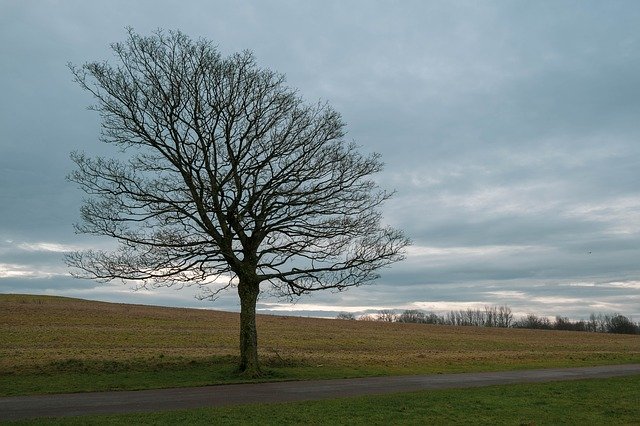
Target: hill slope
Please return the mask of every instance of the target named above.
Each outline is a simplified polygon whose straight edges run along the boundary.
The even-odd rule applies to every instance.
[[[258,315],[258,337],[263,362],[274,369],[276,378],[346,377],[387,374],[409,374],[591,365],[640,362],[640,336],[554,331],[442,326],[336,320]],[[229,368],[234,364],[238,345],[238,314],[217,311],[108,303],[49,296],[17,295],[0,295],[0,377],[35,376],[63,374],[130,374],[140,371],[186,377],[186,370],[193,369],[206,384],[219,381],[212,372],[218,364]],[[179,384],[193,384],[187,380]]]

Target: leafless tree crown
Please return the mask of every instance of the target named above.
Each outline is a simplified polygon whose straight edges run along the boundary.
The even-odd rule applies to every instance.
[[[345,126],[339,114],[325,103],[308,105],[286,84],[283,75],[258,67],[251,53],[245,52],[225,57],[207,40],[194,41],[180,32],[158,33],[146,38],[129,31],[128,41],[111,45],[119,63],[115,67],[105,62],[70,67],[78,83],[95,97],[93,109],[101,113],[103,141],[117,146],[128,155],[122,159],[91,158],[81,152],[71,154],[78,168],[69,176],[89,195],[82,208],[79,232],[116,238],[120,245],[116,252],[84,251],[71,254],[66,260],[80,276],[106,280],[137,280],[149,285],[195,284],[206,286],[218,277],[235,277],[270,283],[276,294],[291,296],[327,288],[340,289],[373,281],[379,268],[401,259],[408,241],[401,231],[381,225],[379,206],[392,194],[380,189],[371,177],[383,167],[378,155],[361,155],[354,144],[345,142]]]

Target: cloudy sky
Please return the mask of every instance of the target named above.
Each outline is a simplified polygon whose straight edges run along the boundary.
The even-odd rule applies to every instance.
[[[181,30],[191,36],[212,39],[224,54],[250,48],[261,65],[282,72],[308,101],[326,100],[344,116],[349,134],[366,152],[381,152],[387,168],[378,178],[384,187],[397,189],[397,195],[384,207],[385,221],[405,230],[413,242],[405,261],[385,270],[377,284],[339,293],[318,293],[292,304],[265,295],[258,306],[262,312],[331,316],[340,311],[359,313],[388,309],[419,309],[437,311],[507,303],[517,314],[564,315],[578,319],[592,312],[620,312],[640,321],[640,13],[638,1],[243,1],[92,1],[0,0],[0,293],[43,293],[101,300],[236,310],[240,308],[232,292],[214,303],[195,300],[192,289],[134,292],[120,284],[102,284],[70,278],[62,259],[66,251],[109,244],[73,232],[83,194],[64,177],[74,168],[68,154],[75,149],[98,155],[106,150],[98,141],[98,115],[86,109],[93,99],[74,84],[66,64],[112,59],[108,44],[125,39],[127,25],[145,36],[158,28]]]

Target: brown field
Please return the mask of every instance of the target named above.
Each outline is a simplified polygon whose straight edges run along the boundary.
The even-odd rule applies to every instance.
[[[558,331],[526,330],[352,321],[263,315],[258,318],[259,343],[263,360],[267,363],[328,369],[336,367],[350,370],[349,375],[403,374],[590,365],[640,362],[640,336]],[[214,311],[107,303],[48,296],[0,295],[0,374],[26,374],[47,371],[52,366],[75,362],[120,363],[161,364],[177,360],[195,362],[212,357],[228,357],[238,355],[238,314]]]

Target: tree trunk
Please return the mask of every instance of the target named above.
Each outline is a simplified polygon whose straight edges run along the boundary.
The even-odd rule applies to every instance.
[[[259,283],[255,283],[248,280],[239,279],[238,292],[241,301],[240,324],[240,356],[239,371],[245,375],[255,377],[261,374],[258,360],[257,343],[256,314],[256,304],[259,291]]]

